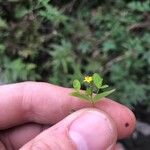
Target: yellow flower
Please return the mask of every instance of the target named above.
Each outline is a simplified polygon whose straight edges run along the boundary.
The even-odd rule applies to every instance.
[[[84,78],[84,82],[90,83],[92,81],[92,77],[91,76],[87,76]]]

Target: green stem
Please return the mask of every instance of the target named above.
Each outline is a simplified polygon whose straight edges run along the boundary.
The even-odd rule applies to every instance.
[[[98,89],[96,93],[97,95],[99,93],[100,89]]]
[[[90,94],[92,100],[93,96],[93,82],[91,85],[91,96]]]
[[[91,100],[92,106],[94,109],[95,104],[92,98]]]
[[[93,109],[95,105],[95,104],[93,100],[93,88],[94,86],[92,81],[91,88],[91,93],[90,97],[91,95],[91,101]]]

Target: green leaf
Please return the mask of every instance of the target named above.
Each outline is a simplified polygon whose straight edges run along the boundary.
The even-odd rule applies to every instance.
[[[74,96],[87,101],[91,101],[91,100],[87,95],[79,93],[80,92],[72,92],[70,95]]]
[[[6,21],[4,20],[0,17],[0,29],[3,28],[1,29],[6,28],[8,27]]]
[[[19,2],[21,0],[7,0],[10,2]]]
[[[86,95],[90,96],[92,92],[92,89],[91,88],[87,88],[85,92],[86,94]]]
[[[108,85],[104,85],[99,88],[102,89],[109,87]]]
[[[73,86],[75,90],[80,90],[81,86],[80,81],[76,79],[73,81]]]
[[[103,51],[105,52],[109,52],[107,51],[114,49],[112,50],[116,49],[116,45],[114,41],[112,40],[108,40],[104,42],[103,45]]]
[[[107,96],[116,90],[114,89],[109,91],[108,91],[95,95],[94,99],[93,97],[94,102],[95,102],[106,96]]]
[[[93,79],[93,81],[96,87],[99,88],[103,85],[102,84],[103,79],[98,75],[100,74],[94,73],[92,77]]]
[[[23,6],[19,6],[19,4],[15,9],[15,17],[18,19],[20,19],[29,13],[29,10]]]

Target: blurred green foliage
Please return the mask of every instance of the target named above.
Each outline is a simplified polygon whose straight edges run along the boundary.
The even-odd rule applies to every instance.
[[[138,102],[143,101],[147,102],[149,98],[150,86],[149,88],[150,74],[150,35],[149,31],[150,15],[150,1],[148,0],[139,1],[129,0],[91,0],[66,0],[62,1],[56,0],[0,0],[0,82],[8,83],[29,80],[44,81],[63,86],[70,87],[73,79],[77,78],[81,79],[81,74],[90,74],[96,72],[102,74],[105,80],[114,87],[117,91],[114,93],[113,98],[124,104],[129,105],[137,104]]]

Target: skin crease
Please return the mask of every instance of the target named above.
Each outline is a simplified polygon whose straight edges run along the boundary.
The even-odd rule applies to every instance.
[[[1,96],[0,105],[1,114],[0,121],[0,138],[3,143],[7,144],[8,150],[11,150],[12,145],[16,149],[17,149],[38,135],[43,131],[53,125],[57,123],[64,118],[70,114],[71,109],[78,110],[83,108],[92,107],[84,101],[80,101],[76,98],[69,95],[72,89],[65,88],[52,85],[47,83],[37,82],[24,82],[20,83],[0,86],[0,98]],[[117,131],[117,135],[118,139],[124,138],[130,135],[133,131],[135,127],[135,118],[132,112],[128,108],[109,99],[105,98],[99,102],[94,107],[101,110],[107,114],[111,118],[115,124]],[[128,127],[126,127],[126,123],[128,123]],[[2,150],[1,142],[0,144]]]

